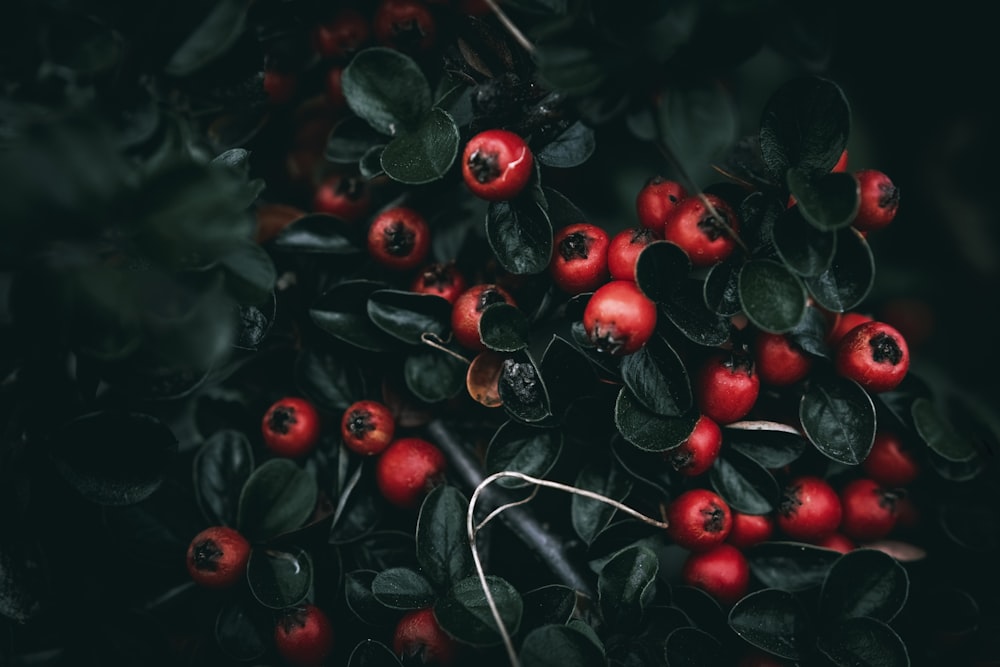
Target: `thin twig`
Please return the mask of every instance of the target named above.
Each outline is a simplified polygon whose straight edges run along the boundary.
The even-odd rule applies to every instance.
[[[536,51],[535,47],[505,13],[499,6],[496,0],[484,0],[489,7],[499,20],[512,36],[530,55],[534,55]]]
[[[421,341],[425,344],[446,353],[467,365],[471,363],[471,361],[462,355],[447,348],[442,340],[436,334],[429,332],[422,332],[420,336]]]
[[[478,533],[497,516],[508,509],[525,504],[529,502],[536,497],[540,487],[536,484],[529,495],[523,499],[504,504],[495,509],[475,527],[475,532]]]

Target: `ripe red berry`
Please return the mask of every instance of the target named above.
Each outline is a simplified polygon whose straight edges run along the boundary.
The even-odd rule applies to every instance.
[[[705,551],[689,553],[681,569],[681,579],[685,584],[703,590],[727,607],[739,601],[748,591],[750,571],[748,561],[741,551],[732,545],[723,543]]]
[[[458,343],[468,349],[478,351],[486,349],[481,339],[479,331],[479,323],[486,308],[497,303],[505,303],[516,306],[514,299],[506,290],[495,284],[485,283],[472,286],[460,294],[453,304],[451,314],[451,329]]]
[[[920,467],[912,450],[906,447],[898,434],[887,430],[881,430],[876,433],[873,445],[868,455],[861,465],[866,475],[885,487],[893,488],[906,486],[912,483],[919,475]]]
[[[446,467],[446,460],[441,450],[432,443],[417,437],[396,438],[379,456],[376,463],[376,483],[383,497],[392,504],[400,508],[409,509],[417,507],[429,491],[443,481]]]
[[[841,488],[840,497],[843,513],[840,530],[845,536],[856,541],[865,542],[881,539],[888,535],[895,526],[897,518],[896,501],[898,496],[883,488],[874,480],[869,478],[858,478],[847,483]]]
[[[394,653],[402,658],[419,658],[419,663],[444,667],[455,664],[458,653],[458,644],[453,638],[442,630],[435,617],[432,608],[424,608],[407,612],[398,622],[393,633],[392,644]]]
[[[274,633],[275,648],[285,662],[296,667],[316,667],[324,663],[332,652],[334,640],[332,624],[326,613],[317,606],[307,603],[301,607],[286,610],[277,621]]]
[[[897,330],[884,322],[872,321],[858,326],[847,333],[836,348],[835,367],[839,374],[856,382],[870,392],[883,392],[892,390],[901,383],[908,371],[910,361],[907,343]]]
[[[341,421],[341,434],[344,445],[353,452],[366,456],[381,454],[393,439],[395,434],[395,419],[389,408],[382,403],[372,400],[359,400],[350,405],[344,412]]]
[[[867,169],[854,172],[860,187],[859,208],[853,223],[854,227],[863,232],[867,232],[884,228],[894,219],[898,210],[900,198],[899,190],[888,176],[879,170]]]
[[[583,222],[568,225],[558,230],[553,237],[554,250],[549,265],[549,274],[557,288],[572,295],[595,290],[608,280],[608,258],[609,236],[603,228],[590,223]]]
[[[646,227],[637,227],[623,229],[611,239],[608,249],[608,268],[611,279],[636,281],[635,270],[639,255],[645,247],[659,238],[656,232]]]
[[[586,305],[582,318],[584,327],[589,339],[598,351],[614,355],[630,354],[640,349],[649,339],[655,330],[657,319],[656,304],[643,293],[633,281],[613,280],[597,288]]]
[[[316,188],[313,199],[313,211],[328,214],[348,222],[356,222],[366,216],[371,209],[372,199],[369,187],[364,179],[353,176],[341,174],[336,174],[327,178]]]
[[[722,433],[720,427],[707,416],[701,415],[697,421],[690,435],[678,446],[664,452],[664,457],[673,468],[684,475],[692,477],[703,474],[709,470],[717,458],[721,449],[722,441]]]
[[[251,546],[244,536],[235,529],[224,526],[214,526],[205,529],[198,533],[189,544],[186,555],[186,567],[193,581],[204,588],[220,589],[232,586],[244,577],[251,550]]]
[[[372,222],[367,232],[367,248],[370,255],[376,262],[390,269],[401,271],[414,269],[424,263],[430,251],[430,229],[424,217],[416,211],[407,207],[397,206],[385,210],[379,213]]]
[[[779,334],[761,331],[755,336],[753,344],[753,354],[757,373],[761,382],[769,386],[780,387],[792,385],[804,379],[812,368],[813,358],[786,334]]]
[[[464,182],[473,194],[488,201],[499,201],[512,199],[522,191],[531,178],[534,165],[533,154],[522,137],[510,131],[499,129],[490,129],[479,133],[471,138],[464,147],[462,159],[462,171]]]
[[[751,515],[733,511],[733,525],[726,542],[742,550],[747,549],[755,545],[770,539],[774,531],[775,521],[771,515]]]
[[[466,279],[453,262],[444,263],[440,262],[434,262],[422,268],[414,278],[410,286],[410,290],[417,293],[437,295],[454,304],[460,294],[466,290],[467,286]]]
[[[814,543],[836,531],[841,522],[842,512],[840,500],[836,492],[828,482],[818,476],[804,475],[791,480],[785,487],[781,504],[776,518],[779,529],[792,539]]]
[[[707,489],[695,488],[680,494],[669,505],[666,512],[668,525],[666,530],[668,537],[681,547],[694,551],[706,551],[724,542],[732,529],[732,515],[728,504],[717,494]]]
[[[378,42],[391,48],[410,53],[417,53],[429,50],[435,43],[437,31],[436,20],[426,5],[418,0],[381,0],[376,8],[373,19],[373,31]]]
[[[835,532],[822,539],[815,542],[815,545],[821,547],[833,550],[843,554],[851,551],[856,548],[854,542],[840,532]]]
[[[740,227],[739,217],[733,208],[723,199],[713,194],[700,196],[690,196],[680,201],[667,215],[663,229],[663,238],[680,246],[687,254],[693,267],[706,267],[711,266],[727,258],[736,247],[735,237]]]
[[[339,11],[328,21],[317,26],[314,30],[312,35],[313,47],[320,56],[339,59],[347,59],[357,51],[368,41],[371,32],[368,20],[357,10],[349,8],[344,8]]]
[[[288,103],[293,97],[298,85],[298,79],[294,73],[280,71],[272,69],[266,69],[264,73],[263,83],[263,87],[269,102],[274,105],[282,105]]]
[[[320,437],[320,417],[312,403],[305,399],[296,397],[285,397],[272,404],[265,413],[262,419],[262,434],[264,442],[270,451],[279,456],[294,458],[303,456],[312,451]]]
[[[753,359],[749,355],[731,351],[720,350],[711,354],[702,364],[698,370],[693,387],[695,400],[700,412],[722,425],[740,420],[750,412],[757,400],[760,388],[760,382]]]
[[[846,334],[851,330],[857,326],[864,323],[873,321],[873,317],[854,311],[848,311],[837,315],[834,322],[826,336],[826,342],[830,347],[835,349]]]
[[[665,221],[668,214],[682,200],[688,196],[687,192],[678,182],[656,176],[647,181],[645,185],[641,188],[636,198],[636,211],[640,224],[658,234],[662,234]]]

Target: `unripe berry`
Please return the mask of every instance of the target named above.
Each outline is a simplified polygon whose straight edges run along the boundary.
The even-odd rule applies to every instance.
[[[285,662],[296,667],[317,667],[323,664],[332,652],[334,639],[331,621],[325,612],[313,604],[306,604],[298,608],[286,610],[277,621],[274,633],[275,648]]]
[[[604,229],[594,224],[583,222],[568,225],[558,230],[553,237],[554,249],[549,265],[549,273],[555,285],[562,291],[573,295],[595,290],[609,280],[608,257],[609,237]]]
[[[272,404],[265,413],[261,422],[263,440],[268,449],[277,456],[293,458],[304,456],[313,450],[320,437],[320,416],[312,403],[305,399],[297,397],[285,397]]]
[[[776,518],[780,530],[793,539],[814,543],[832,534],[840,525],[842,514],[840,499],[830,484],[820,477],[805,475],[791,480],[785,487],[781,504]]]
[[[640,349],[654,333],[657,320],[657,305],[645,295],[633,281],[613,280],[603,285],[596,290],[584,308],[583,325],[590,341],[599,351],[614,355],[630,354]]]
[[[896,495],[880,487],[878,483],[869,478],[859,478],[848,483],[839,491],[843,513],[840,529],[845,536],[859,542],[866,542],[881,539],[887,536],[895,526],[897,518],[896,503]]]
[[[739,601],[748,591],[750,571],[748,561],[741,551],[732,545],[723,543],[708,550],[689,554],[681,570],[681,579],[685,584],[703,590],[727,607]]]
[[[854,227],[863,232],[867,232],[884,228],[894,219],[898,210],[900,195],[899,190],[888,176],[879,170],[867,169],[854,172],[860,187],[859,208],[853,223]]]
[[[715,422],[705,415],[701,415],[697,421],[690,435],[678,446],[664,452],[664,457],[673,468],[684,475],[691,477],[703,474],[709,470],[717,458],[721,449],[722,441],[722,433],[720,427]]]
[[[836,370],[839,374],[856,382],[867,390],[875,393],[890,391],[899,385],[907,374],[910,362],[909,351],[906,341],[896,329],[885,323],[877,321],[873,321],[858,326],[847,333],[838,345],[834,362]]]
[[[760,382],[753,359],[748,355],[733,351],[720,351],[711,354],[702,364],[698,370],[694,382],[693,389],[696,403],[700,412],[722,425],[738,421],[748,414],[756,403],[760,388]]]
[[[214,526],[205,529],[198,533],[189,544],[186,555],[186,567],[193,581],[199,585],[207,588],[218,589],[231,587],[244,577],[251,550],[250,544],[242,534],[233,528],[222,526]]]
[[[443,482],[447,463],[442,451],[435,445],[416,436],[396,439],[380,454],[376,462],[376,483],[383,497],[393,505],[405,509],[413,509],[419,506],[426,494],[436,486]]]
[[[672,500],[666,511],[668,526],[666,531],[669,538],[681,547],[694,551],[705,551],[722,543],[730,533],[732,526],[732,515],[729,506],[718,494],[706,489],[698,488],[686,491]]]
[[[341,422],[341,434],[344,445],[353,452],[366,456],[378,455],[390,444],[395,434],[395,420],[393,414],[385,404],[371,400],[360,400],[352,404],[344,411]]]
[[[458,653],[459,645],[453,638],[442,630],[435,617],[432,607],[408,611],[398,622],[394,630],[392,641],[393,652],[402,658],[417,658],[423,664],[445,667],[455,664]]]
[[[533,154],[522,137],[510,131],[499,129],[490,129],[473,136],[464,147],[461,167],[465,184],[474,195],[489,201],[499,201],[511,199],[520,193],[530,180],[534,166]]]

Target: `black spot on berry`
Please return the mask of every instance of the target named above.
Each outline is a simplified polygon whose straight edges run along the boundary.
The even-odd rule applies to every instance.
[[[478,183],[485,184],[493,181],[501,175],[498,156],[497,152],[489,152],[479,149],[471,154],[468,160],[468,164],[470,171]]]
[[[591,238],[583,232],[575,232],[568,235],[560,241],[559,247],[559,251],[564,260],[569,261],[575,259],[584,259],[588,258],[591,242]]]
[[[397,257],[406,257],[411,253],[415,245],[415,233],[402,222],[397,220],[389,224],[385,229],[383,233],[383,247],[388,254]]]
[[[487,288],[482,291],[479,296],[476,305],[476,312],[482,312],[489,306],[498,303],[505,303],[506,301],[502,294],[497,290],[493,288]]]
[[[223,551],[215,541],[211,539],[205,539],[196,543],[193,547],[193,563],[195,568],[200,571],[215,572],[218,568],[218,561],[223,557]]]
[[[280,406],[273,411],[268,421],[268,426],[271,431],[277,433],[284,434],[289,432],[291,425],[297,423],[296,414],[294,408],[284,406]]]
[[[878,363],[897,365],[902,359],[902,351],[894,337],[884,332],[878,332],[868,341],[872,351],[872,359]]]

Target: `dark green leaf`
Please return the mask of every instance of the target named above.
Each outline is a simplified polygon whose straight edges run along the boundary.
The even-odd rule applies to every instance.
[[[738,284],[741,305],[744,312],[753,324],[765,331],[776,333],[783,333],[792,330],[801,320],[806,309],[807,294],[800,280],[782,264],[771,260],[751,260],[744,265],[740,273]]]
[[[749,429],[724,427],[724,441],[727,445],[754,460],[764,467],[772,470],[779,469],[796,461],[803,453],[809,444],[806,438],[797,433],[777,429],[786,427],[776,423],[774,428]]]
[[[351,652],[348,661],[347,667],[402,667],[402,663],[388,646],[372,639],[365,639],[358,643]]]
[[[597,89],[607,76],[607,60],[585,47],[570,44],[548,43],[540,45],[537,51],[537,57],[539,68],[539,75],[548,87],[572,95],[584,95]]]
[[[735,255],[716,264],[711,268],[706,276],[703,288],[703,294],[706,306],[713,312],[722,317],[730,317],[740,312],[742,308],[739,298],[738,280],[744,261],[743,255]]]
[[[682,360],[678,354],[662,336],[654,334],[643,347],[634,353],[627,355],[622,359],[621,368],[622,378],[634,397],[652,412],[665,417],[679,417],[686,413],[693,405],[692,393],[687,371]]]
[[[703,281],[693,279],[685,279],[674,287],[673,293],[664,301],[659,301],[659,314],[664,315],[687,338],[698,345],[713,347],[720,345],[730,338],[730,322],[728,317],[723,317],[710,310],[705,302]]]
[[[576,607],[576,591],[568,586],[557,584],[549,584],[527,592],[522,596],[523,602],[523,611],[522,628],[536,628],[540,626],[549,624],[564,625],[570,621]]]
[[[829,571],[841,554],[832,550],[795,542],[785,542],[777,541],[758,544],[747,550],[746,555],[753,575],[768,587],[794,592],[818,587],[825,581]]]
[[[382,167],[381,160],[381,156],[385,148],[385,144],[378,144],[370,148],[361,158],[358,164],[360,174],[365,178],[371,180],[376,178],[384,173]]]
[[[804,316],[797,326],[792,329],[788,334],[789,339],[808,353],[820,357],[829,358],[831,352],[826,340],[828,326],[826,318],[818,307],[811,305],[806,308]]]
[[[831,311],[842,312],[850,310],[860,304],[868,294],[874,282],[875,272],[874,256],[866,240],[855,230],[849,227],[838,231],[836,251],[830,268],[817,276],[804,279],[806,287],[819,305]]]
[[[527,12],[543,14],[565,14],[567,10],[567,0],[505,0],[507,4],[516,9]]]
[[[876,665],[880,667],[909,667],[910,661],[904,641],[889,626],[875,619],[865,618],[853,618],[831,627],[827,627],[818,639],[817,645],[820,652],[838,667],[853,667],[857,665]]]
[[[537,627],[526,636],[521,646],[520,657],[521,663],[526,667],[604,667],[607,663],[601,650],[591,639],[571,627],[551,624]]]
[[[686,440],[693,430],[698,416],[689,414],[676,417],[664,417],[649,410],[643,406],[627,387],[621,387],[615,406],[615,423],[618,430],[627,441],[640,449],[653,452],[661,452],[678,446]]]
[[[397,50],[384,47],[372,47],[355,54],[344,70],[342,76],[342,89],[351,110],[382,134],[394,136],[414,131],[431,107],[431,90],[426,78],[418,65],[407,55]]]
[[[195,496],[203,515],[210,525],[235,525],[239,500],[243,486],[253,470],[254,464],[251,444],[244,434],[235,430],[228,429],[217,432],[200,446],[193,463],[193,477]]]
[[[520,421],[531,423],[542,421],[551,415],[551,409],[546,387],[533,358],[523,351],[504,359],[498,381],[498,392],[506,412]]]
[[[798,598],[786,591],[768,588],[750,594],[736,603],[729,613],[729,625],[737,634],[749,643],[768,652],[792,660],[801,660],[808,654],[813,635],[809,617]]]
[[[554,228],[561,228],[573,224],[587,221],[587,217],[576,205],[560,192],[548,186],[542,186],[542,192],[546,203],[549,220]]]
[[[457,488],[449,485],[439,485],[427,495],[422,504],[417,521],[416,534],[416,555],[422,571],[436,587],[444,588],[470,575],[474,569],[466,529],[466,514],[469,502]]]
[[[708,665],[720,665],[725,663],[722,646],[718,640],[710,634],[702,630],[692,627],[681,627],[672,631],[667,637],[664,647],[667,664],[671,667],[704,667]]]
[[[909,578],[903,566],[892,557],[881,551],[873,549],[857,549],[843,555],[832,566],[823,585],[820,602],[821,613],[829,622],[864,616],[887,622],[891,621],[903,607],[908,596]]]
[[[948,461],[955,462],[965,462],[970,461],[976,457],[976,450],[972,442],[959,433],[952,423],[943,416],[933,401],[927,398],[920,397],[915,399],[911,406],[911,414],[916,430],[921,437],[933,451]]]
[[[378,573],[373,570],[357,570],[346,573],[344,583],[344,592],[347,605],[357,618],[368,625],[382,626],[390,624],[398,619],[398,612],[387,608],[376,599],[372,591],[371,585]]]
[[[233,246],[219,258],[219,263],[226,271],[226,290],[242,303],[259,305],[265,302],[272,296],[277,275],[275,266],[269,254],[258,244],[251,241],[246,241]]]
[[[618,552],[601,569],[598,579],[598,598],[604,620],[612,628],[623,630],[636,627],[642,619],[644,610],[649,604],[656,592],[655,582],[659,567],[659,561],[656,554],[651,549],[641,546],[630,546]]]
[[[774,246],[781,260],[793,271],[801,276],[817,276],[830,268],[836,249],[837,234],[833,230],[817,228],[802,217],[800,206],[795,206],[789,209],[776,220],[772,231]]]
[[[354,280],[341,283],[323,293],[309,311],[312,321],[322,330],[339,339],[356,347],[373,352],[381,352],[391,347],[393,340],[371,321],[367,314],[368,300],[371,294],[385,287],[383,283],[365,280]]]
[[[42,568],[36,563],[19,553],[15,557],[15,551],[5,544],[0,547],[0,615],[20,624],[25,623],[38,615],[44,608],[42,597],[44,582]]]
[[[666,241],[654,241],[641,250],[636,263],[636,282],[645,295],[649,298],[660,303],[668,301],[673,293],[684,283],[691,270],[690,260],[684,250],[674,243]]]
[[[336,124],[328,136],[324,155],[326,159],[334,163],[349,164],[358,163],[368,151],[374,147],[385,143],[385,136],[375,131],[362,119],[354,116],[349,116]]]
[[[434,606],[435,616],[444,631],[462,642],[481,647],[497,645],[502,641],[499,631],[488,604],[484,590],[478,577],[472,576],[455,584],[444,597],[438,599]],[[503,578],[493,575],[486,575],[486,583],[506,629],[512,635],[518,631],[523,609],[523,601],[514,587]]]
[[[486,230],[489,243],[497,259],[503,268],[515,274],[536,274],[547,270],[553,247],[553,229],[546,212],[537,202],[509,201],[490,202],[486,219]]]
[[[594,463],[586,463],[573,483],[576,488],[594,492],[619,502],[623,501],[633,487],[628,476],[616,465],[598,465]],[[590,543],[608,526],[616,511],[613,506],[599,500],[573,495],[571,499],[571,519],[575,531],[586,543]]]
[[[790,168],[798,168],[809,174],[821,175],[830,172],[840,157],[846,145],[850,130],[850,107],[839,85],[822,77],[810,75],[793,79],[782,86],[767,102],[762,116],[759,138],[761,153],[774,181],[781,183]]]
[[[348,255],[362,252],[363,248],[351,238],[352,233],[349,224],[333,216],[323,213],[312,213],[299,218],[283,228],[273,241],[274,249],[297,253],[312,253],[338,255]]]
[[[430,347],[424,347],[408,354],[403,363],[403,373],[407,388],[419,399],[428,403],[437,403],[454,397],[466,387],[467,363],[441,350]]]
[[[225,602],[219,611],[214,628],[215,640],[225,653],[234,659],[245,662],[261,658],[267,650],[273,637],[273,620],[270,612],[264,613],[263,608],[258,605],[234,599]]]
[[[577,401],[592,395],[596,391],[597,379],[592,366],[585,354],[563,338],[553,335],[544,351],[540,365],[540,370],[544,379],[553,414],[561,416]]]
[[[326,351],[303,348],[296,358],[294,368],[295,384],[307,397],[318,405],[332,411],[342,411],[365,394],[363,375],[358,364],[346,358],[346,355],[336,355]]]
[[[458,153],[460,140],[459,131],[454,121],[446,111],[436,108],[430,111],[412,131],[396,137],[382,150],[380,160],[382,169],[390,178],[408,185],[418,185],[432,182],[441,178],[448,172]]]
[[[831,173],[815,178],[800,170],[790,169],[787,176],[788,187],[797,201],[797,208],[805,221],[818,230],[831,231],[848,227],[856,217],[860,200],[860,186],[856,177],[849,173]]]
[[[232,47],[243,33],[250,5],[249,0],[219,0],[201,23],[187,38],[173,54],[163,69],[168,75],[181,77],[190,75],[221,56]]]
[[[569,168],[580,165],[587,161],[593,153],[595,148],[595,140],[593,130],[582,123],[577,121],[535,153],[536,159],[542,164],[550,167]]]
[[[433,604],[438,595],[432,584],[421,574],[416,571],[406,567],[394,567],[381,571],[374,579],[371,584],[372,593],[378,601],[388,607],[400,610],[406,610],[423,608]]]
[[[723,156],[736,139],[738,119],[729,91],[721,82],[703,77],[696,86],[674,85],[668,94],[661,95],[657,119],[660,136],[686,170],[703,169]]]
[[[212,159],[210,163],[224,166],[245,177],[249,174],[250,166],[249,162],[250,152],[243,148],[232,148],[223,152]]]
[[[544,477],[555,464],[562,450],[563,442],[562,430],[534,427],[510,420],[500,426],[492,437],[486,454],[485,471],[487,475],[502,471],[514,471],[535,477]],[[500,478],[497,482],[504,486],[514,487],[523,486],[524,482],[517,480]]]
[[[985,495],[979,498],[969,497],[945,501],[939,509],[939,518],[941,526],[948,538],[965,549],[976,552],[987,553],[995,552],[1000,545],[1000,516],[994,507],[985,500]]]
[[[77,417],[61,427],[53,434],[51,455],[58,471],[75,490],[88,500],[103,505],[119,506],[137,503],[153,494],[160,486],[177,450],[177,440],[169,428],[153,416],[136,412],[102,411]]]
[[[500,352],[515,352],[528,346],[529,323],[523,312],[515,306],[505,303],[496,303],[487,308],[483,312],[478,326],[481,340],[489,349]]]
[[[239,501],[237,528],[253,542],[267,541],[283,533],[299,528],[312,513],[316,505],[318,490],[314,476],[290,459],[276,458],[267,461],[258,467],[244,485]]]
[[[430,334],[440,339],[446,337],[450,330],[451,304],[441,296],[394,289],[383,289],[371,293],[367,302],[367,312],[373,323],[386,333],[410,345],[421,345],[424,334]]]
[[[250,590],[256,600],[266,607],[277,610],[297,605],[305,599],[313,584],[313,565],[308,553],[300,549],[292,550],[282,550],[257,548],[252,550],[247,567],[247,578]]]
[[[776,480],[767,470],[754,460],[736,451],[726,448],[717,459],[710,470],[711,485],[722,498],[729,504],[732,509],[747,514],[767,514],[776,508],[780,499],[781,491]]]
[[[855,382],[829,372],[815,374],[800,401],[799,414],[804,433],[820,452],[833,460],[850,465],[858,465],[866,458],[873,444],[876,430],[876,416],[874,404],[869,394]]]

